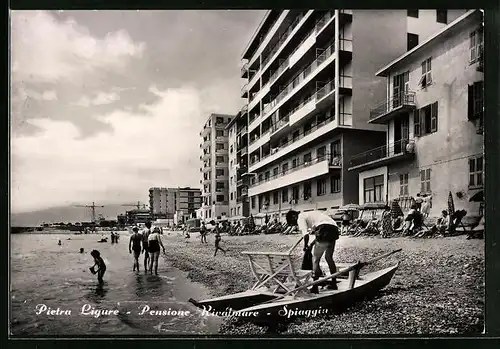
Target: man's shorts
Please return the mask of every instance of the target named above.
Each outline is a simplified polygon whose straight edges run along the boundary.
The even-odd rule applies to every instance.
[[[141,251],[140,249],[136,250],[133,250],[134,258],[138,259],[140,255]]]
[[[316,240],[319,242],[330,242],[328,243],[335,242],[339,237],[339,230],[336,226],[329,224],[323,224],[316,227],[315,232]]]

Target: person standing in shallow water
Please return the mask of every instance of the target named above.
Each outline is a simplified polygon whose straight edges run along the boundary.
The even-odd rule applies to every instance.
[[[142,238],[140,234],[138,232],[138,227],[134,227],[133,229],[133,233],[130,238],[129,245],[129,254],[133,252],[134,262],[133,271],[137,270],[138,272],[140,269],[139,263],[139,259],[141,252],[141,246]]]
[[[98,276],[99,285],[103,283],[103,277],[105,273],[106,269],[106,265],[100,254],[100,252],[96,250],[92,250],[90,254],[94,258],[95,264],[90,269],[91,273],[99,275]],[[95,266],[98,266],[98,271],[94,270]]]
[[[157,226],[149,236],[148,239],[148,244],[151,261],[150,264],[150,271],[152,275],[153,266],[154,264],[155,274],[156,275],[158,275],[158,263],[160,252],[160,246],[163,250],[163,253],[165,253],[165,249],[161,240],[160,234],[160,230]]]
[[[150,223],[149,221],[145,223],[146,228],[142,231],[142,243],[143,247],[142,251],[144,254],[144,264],[145,272],[147,273],[150,260],[148,245],[148,240],[149,236],[151,233],[151,221]]]

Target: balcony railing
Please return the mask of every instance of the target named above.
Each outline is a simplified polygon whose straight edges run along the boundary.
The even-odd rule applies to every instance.
[[[304,132],[299,133],[297,137],[290,139],[286,142],[281,144],[277,147],[273,148],[270,153],[256,160],[252,159],[251,158],[250,165],[253,165],[276,153],[281,150],[286,148],[292,144],[300,140],[306,136],[335,120],[334,115],[319,122],[318,122],[309,129]]]
[[[241,71],[241,75],[243,76],[248,70],[249,65],[250,64],[246,63],[242,66]]]
[[[277,43],[273,47],[269,53],[263,61],[261,67],[264,67],[270,60],[280,48],[282,45],[288,38],[300,21],[304,18],[307,13],[307,11],[303,11],[297,16],[287,28],[283,34],[281,34],[280,38],[279,38]]]
[[[246,113],[248,110],[248,104],[245,104],[242,108],[241,110],[242,114]]]
[[[319,20],[318,21],[315,26],[315,32],[317,33],[322,30],[325,25],[330,19],[334,17],[335,12],[333,11],[329,11]]]
[[[288,124],[289,120],[289,115],[288,115],[281,119],[277,122],[272,125],[272,131],[273,133],[279,129],[287,124]]]
[[[334,52],[334,43],[326,48],[323,53],[322,53],[307,67],[301,72],[280,92],[271,102],[267,104],[263,110],[263,114],[267,113],[282,100],[311,74],[316,70],[316,68],[329,58]]]
[[[415,92],[410,91],[404,92],[396,95],[370,111],[370,121],[377,118],[390,112],[399,107],[407,105],[411,106],[415,106]]]
[[[248,153],[248,146],[245,146],[240,149],[241,153],[241,155],[244,155]]]
[[[237,131],[237,135],[243,135],[243,134],[247,133],[248,129],[246,125],[242,127]]]
[[[414,142],[411,140],[403,139],[393,143],[372,149],[368,151],[355,155],[349,160],[349,167],[354,167],[366,164],[375,161],[401,154],[407,154],[411,153],[407,148],[408,144]]]
[[[256,180],[249,186],[254,187],[263,183],[268,182],[275,179],[295,172],[299,170],[321,162],[328,161],[329,166],[336,167],[342,167],[342,157],[335,154],[326,153],[298,164],[294,167],[289,168],[284,171],[280,170],[277,174],[272,175],[268,177],[264,177]]]
[[[247,83],[241,88],[241,92],[242,94],[244,93],[248,93],[248,83]]]

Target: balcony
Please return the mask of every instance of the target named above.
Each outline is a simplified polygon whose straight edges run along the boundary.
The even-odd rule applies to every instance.
[[[205,127],[204,127],[202,131],[200,132],[200,136],[203,137],[204,137],[210,134],[211,132],[211,127],[207,127],[209,126]]]
[[[323,175],[327,174],[331,171],[340,170],[342,167],[342,158],[339,156],[332,156],[328,153],[310,160],[285,171],[253,183],[249,189],[249,195],[252,196],[256,195],[280,188],[288,186]]]
[[[208,147],[211,143],[211,138],[207,138],[209,139],[205,139],[201,145],[201,148],[204,149]]]
[[[269,129],[264,132],[263,133],[260,137],[252,139],[249,144],[248,151],[251,153],[263,146],[266,143],[270,141],[270,133],[271,129]]]
[[[209,164],[208,166],[204,166],[202,170],[203,172],[204,173],[209,172],[211,171],[211,167]]]
[[[319,122],[313,126],[306,132],[301,133],[295,138],[290,139],[289,141],[271,150],[271,153],[257,160],[251,159],[251,165],[249,169],[250,172],[255,172],[259,168],[277,160],[281,157],[307,144],[313,140],[324,135],[333,130],[338,126],[334,121],[335,117],[331,117]]]
[[[248,196],[248,189],[245,185],[241,190],[241,197],[245,197]]]
[[[248,131],[251,132],[257,127],[260,125],[261,120],[260,115],[256,115],[258,116],[255,116],[254,120],[251,121],[248,126]]]
[[[392,143],[379,147],[370,150],[354,156],[349,161],[348,170],[367,170],[390,164],[405,159],[413,159],[415,156],[415,144],[413,140],[403,139]]]
[[[247,133],[248,131],[248,129],[246,125],[242,127],[237,131],[237,135],[240,136],[241,136]]]
[[[415,99],[415,92],[408,91],[396,95],[392,97],[374,109],[371,109],[369,123],[385,124],[393,118],[398,115],[403,113],[407,113],[416,108]]]
[[[211,158],[211,154],[210,152],[206,152],[208,153],[204,153],[202,156],[202,159],[203,161],[208,160]]]
[[[238,151],[242,153],[241,154],[242,156],[248,154],[248,146],[243,146],[245,147],[241,147]]]
[[[246,63],[242,66],[241,71],[241,78],[248,78],[248,69],[249,65],[250,64]]]
[[[207,184],[211,184],[211,181],[213,181],[209,178],[205,179],[203,179],[202,183],[203,185]]]
[[[243,98],[247,98],[248,96],[248,83],[244,85],[241,89],[241,97]]]

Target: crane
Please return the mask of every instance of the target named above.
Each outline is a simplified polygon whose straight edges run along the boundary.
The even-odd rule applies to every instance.
[[[138,200],[137,204],[125,204],[120,206],[124,206],[135,207],[139,210],[141,207],[141,205],[143,209],[147,209],[147,205],[145,204],[141,204],[140,200],[139,202]]]
[[[95,208],[98,207],[106,207],[102,205],[95,205],[95,202],[92,202],[92,205],[74,205],[74,207],[80,207],[91,208],[91,214],[92,214],[91,218],[91,222],[95,224],[96,222],[96,213]]]

